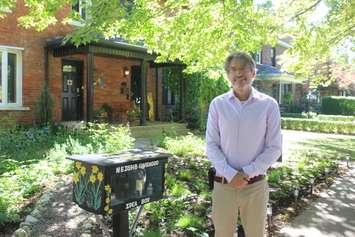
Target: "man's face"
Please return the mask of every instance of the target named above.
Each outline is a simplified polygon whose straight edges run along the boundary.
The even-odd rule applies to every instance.
[[[255,76],[255,69],[246,64],[239,60],[233,59],[232,60],[230,64],[228,74],[228,78],[231,83],[234,90],[248,90],[250,89]]]

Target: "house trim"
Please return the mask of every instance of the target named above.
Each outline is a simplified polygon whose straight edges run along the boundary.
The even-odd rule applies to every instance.
[[[23,48],[14,47],[10,46],[0,46],[0,53],[1,51],[0,57],[2,57],[2,73],[1,78],[7,78],[8,70],[8,53],[11,53],[16,55],[16,87],[15,91],[16,95],[16,103],[8,103],[8,84],[6,79],[2,81],[2,89],[3,101],[4,102],[0,103],[0,108],[3,108],[10,109],[14,110],[14,108],[22,108],[22,85],[23,75],[22,54]]]
[[[280,40],[279,39],[277,44],[286,48],[293,48],[293,46],[289,44],[284,41]]]

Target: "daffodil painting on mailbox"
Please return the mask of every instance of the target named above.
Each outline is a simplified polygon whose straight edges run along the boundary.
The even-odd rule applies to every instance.
[[[74,202],[84,209],[99,214],[110,214],[118,212],[122,210],[127,210],[146,203],[159,200],[163,197],[165,165],[169,156],[168,154],[152,150],[132,149],[121,153],[110,155],[105,154],[73,155],[66,158],[74,161],[73,186],[73,198]]]

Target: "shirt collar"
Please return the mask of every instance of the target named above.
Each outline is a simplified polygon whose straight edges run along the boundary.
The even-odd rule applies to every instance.
[[[252,89],[251,93],[249,97],[246,101],[246,102],[258,97],[258,92],[253,86]],[[237,99],[233,92],[233,89],[231,89],[228,93],[228,99]]]

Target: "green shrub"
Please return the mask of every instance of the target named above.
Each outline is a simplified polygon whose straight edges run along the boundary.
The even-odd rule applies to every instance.
[[[181,229],[186,229],[190,227],[199,228],[203,227],[202,226],[202,219],[200,217],[194,216],[190,214],[186,214],[182,216],[177,220],[176,227],[183,228]]]
[[[193,129],[198,129],[204,131],[205,129],[209,105],[213,98],[229,90],[229,84],[227,80],[223,77],[213,78],[204,73],[195,73],[191,74],[185,74],[186,80],[186,93],[185,118],[188,124],[188,128]]]
[[[351,134],[355,134],[355,122],[330,121],[327,121],[312,119],[290,118],[281,118],[281,125],[283,129],[300,130],[318,132],[330,133]]]
[[[344,97],[334,96],[331,96],[327,97],[323,97],[322,99],[321,112],[325,114],[346,115],[355,115],[355,97]]]
[[[187,135],[174,138],[166,137],[164,141],[162,146],[166,149],[171,153],[178,156],[186,156],[190,155],[197,156],[203,156],[204,154],[204,148],[205,144],[203,139],[190,133]]]
[[[320,114],[316,116],[316,119],[320,120],[335,121],[354,122],[355,122],[355,116],[350,116],[334,115],[328,115]]]
[[[35,105],[36,116],[37,122],[41,125],[45,125],[51,122],[52,121],[53,103],[54,105],[53,99],[50,93],[47,82],[45,83],[43,87],[42,91]]]
[[[113,127],[106,124],[90,124],[87,128],[75,130],[69,130],[62,127],[48,127],[21,129],[10,131],[2,131],[2,136],[0,136],[0,220],[0,226],[10,222],[15,222],[19,220],[21,212],[21,203],[28,198],[41,191],[46,182],[55,180],[58,174],[69,174],[73,167],[71,161],[64,159],[71,154],[79,154],[97,152],[111,153],[116,152],[133,147],[133,139],[128,128],[123,126]]]

